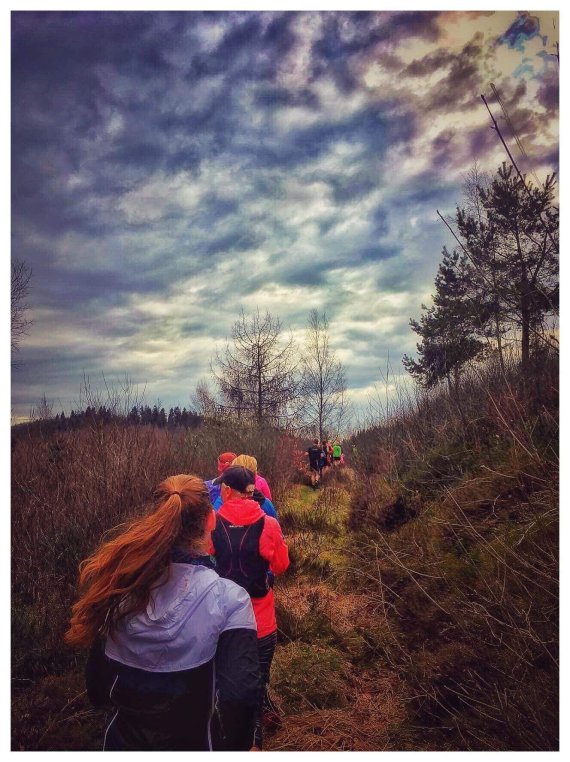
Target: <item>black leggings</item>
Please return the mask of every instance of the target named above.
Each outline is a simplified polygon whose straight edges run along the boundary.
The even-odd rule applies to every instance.
[[[258,639],[258,648],[260,675],[260,696],[257,709],[255,726],[254,743],[257,747],[262,748],[262,722],[264,709],[271,708],[271,703],[268,695],[267,688],[269,682],[270,670],[273,657],[277,642],[277,631]]]

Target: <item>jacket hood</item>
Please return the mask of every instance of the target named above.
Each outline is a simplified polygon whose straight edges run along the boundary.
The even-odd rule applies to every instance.
[[[224,599],[228,580],[222,580],[214,570],[206,566],[172,562],[163,584],[155,588],[145,610],[122,621],[107,639],[106,652],[108,656],[128,665],[152,671],[163,671],[187,669],[202,664],[214,655],[219,630],[224,618]]]
[[[253,523],[266,515],[259,505],[259,503],[252,499],[242,498],[233,498],[223,503],[219,509],[217,514],[229,521],[241,526],[245,526]]]

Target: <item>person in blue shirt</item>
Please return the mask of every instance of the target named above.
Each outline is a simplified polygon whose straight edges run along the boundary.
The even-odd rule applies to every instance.
[[[255,489],[252,495],[252,499],[256,501],[267,515],[272,517],[278,520],[278,516],[277,511],[272,501],[265,497],[259,490]],[[214,509],[217,513],[222,504],[222,499],[220,494],[212,503]],[[217,478],[214,482],[218,481]]]
[[[217,463],[217,472],[218,476],[205,481],[210,496],[210,500],[213,504],[220,496],[220,484],[218,480],[221,475],[232,463],[236,456],[236,454],[232,452],[223,452],[218,456]]]

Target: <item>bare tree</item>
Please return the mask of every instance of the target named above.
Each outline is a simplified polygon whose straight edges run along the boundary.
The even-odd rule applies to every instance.
[[[212,371],[220,390],[223,410],[241,418],[282,425],[292,418],[291,408],[297,391],[296,368],[293,356],[293,337],[283,340],[281,322],[268,312],[262,317],[258,311],[248,318],[243,311],[232,329],[232,344],[228,343],[223,354],[217,353],[212,366]]]
[[[302,374],[300,386],[300,394],[303,406],[303,417],[307,424],[319,432],[319,439],[323,439],[325,431],[330,435],[337,436],[341,428],[342,418],[346,408],[346,375],[342,364],[337,358],[330,346],[328,321],[325,312],[320,316],[317,310],[312,310],[309,315],[305,348],[302,354]]]
[[[37,407],[33,408],[31,413],[30,418],[34,420],[50,420],[53,416],[53,400],[48,400],[44,392],[38,403]]]
[[[214,417],[220,413],[220,404],[216,399],[215,394],[211,389],[206,379],[200,379],[197,384],[194,392],[191,396],[191,403],[195,410],[200,414],[207,417]]]
[[[27,305],[24,301],[29,292],[29,287],[31,276],[31,270],[24,261],[13,260],[11,266],[11,343],[12,365],[17,366],[14,356],[19,350],[21,338],[28,333],[31,322],[26,316]]]

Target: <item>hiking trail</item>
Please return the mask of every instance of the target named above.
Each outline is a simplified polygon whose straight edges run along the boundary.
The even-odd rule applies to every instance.
[[[348,527],[350,491],[354,476],[348,466],[327,475],[318,491],[300,484],[293,485],[289,501],[280,511],[280,519],[290,551],[291,568],[275,585],[279,641],[272,669],[270,693],[282,714],[281,726],[275,731],[266,733],[264,744],[266,750],[316,751],[339,750],[377,751],[390,748],[390,734],[406,717],[400,678],[381,658],[381,647],[388,627],[378,589],[366,582],[360,569]]]

